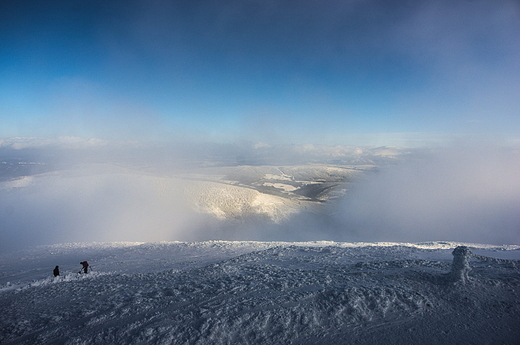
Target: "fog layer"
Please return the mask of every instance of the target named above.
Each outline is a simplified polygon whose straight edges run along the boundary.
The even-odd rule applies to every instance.
[[[0,249],[30,245],[71,242],[134,241],[190,240],[189,227],[196,225],[192,218],[193,214],[181,197],[180,186],[170,179],[132,173],[123,169],[114,171],[113,167],[101,166],[97,170],[87,169],[63,171],[36,176],[26,177],[4,184],[7,189],[1,191],[0,206],[0,215],[2,244]]]
[[[378,173],[367,176],[364,181],[356,185],[352,189],[337,207],[336,216],[350,238],[358,240],[420,241],[437,240],[450,240],[485,243],[520,243],[520,156],[518,151],[485,147],[451,147],[397,166],[383,168]]]
[[[318,151],[323,158],[329,153],[333,163],[353,167],[379,162],[377,171],[366,170],[362,178],[344,186],[348,190],[342,198],[319,202],[300,201],[272,195],[265,197],[253,187],[215,181],[195,184],[203,177],[201,166],[235,166],[243,171],[256,170],[239,168],[252,157],[264,165],[272,161],[278,163],[290,152],[281,150],[278,157],[267,157],[277,149],[260,146],[254,148],[213,151],[203,161],[204,153],[198,152],[195,164],[185,164],[190,160],[185,156],[165,155],[166,149],[141,151],[138,159],[130,154],[134,149],[118,149],[102,156],[100,164],[92,153],[83,164],[80,158],[59,162],[59,168],[33,163],[39,169],[8,170],[12,174],[0,180],[0,250],[4,251],[25,246],[68,242],[205,240],[210,239],[245,240],[279,240],[392,241],[409,242],[442,240],[498,244],[520,244],[520,156],[518,150],[486,147],[454,147],[434,150],[392,151],[395,155],[381,160],[382,149],[372,149],[369,156],[363,149],[314,148],[307,154],[310,162],[316,162]],[[219,218],[204,211],[204,207],[234,215],[234,219]],[[268,209],[281,215],[281,221],[276,221],[258,210]],[[23,151],[10,150],[10,159],[16,162],[16,154]],[[197,209],[192,200],[202,200],[205,204]],[[118,153],[118,164],[106,164],[115,157],[114,152]],[[31,151],[31,159],[38,159],[36,151]],[[301,152],[297,164],[303,164],[304,158]],[[92,151],[81,149],[81,155]],[[134,161],[123,162],[130,156]],[[47,148],[40,152],[51,153]],[[237,152],[244,154],[237,159]]]

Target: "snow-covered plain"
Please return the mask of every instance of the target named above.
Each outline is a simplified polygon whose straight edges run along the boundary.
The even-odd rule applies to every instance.
[[[0,344],[520,344],[520,274],[519,269],[520,245],[503,246],[446,242],[410,243],[281,242],[251,242],[208,241],[202,242],[110,243],[77,243],[35,247],[0,255]],[[453,282],[450,275],[453,248],[464,245],[481,258],[472,258],[469,283]],[[78,274],[82,260],[88,260],[92,268],[90,274]],[[60,266],[61,276],[54,278],[51,272],[56,265]],[[485,257],[503,260],[481,260]]]

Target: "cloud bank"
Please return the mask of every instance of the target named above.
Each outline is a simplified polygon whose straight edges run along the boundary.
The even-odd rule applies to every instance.
[[[103,141],[69,138],[54,141],[16,138],[0,142],[2,177],[0,184],[0,250],[4,251],[25,246],[68,242],[202,240],[215,239],[238,240],[273,240],[294,241],[317,240],[354,241],[399,241],[410,242],[439,240],[501,244],[520,244],[520,181],[517,174],[520,169],[520,150],[489,145],[456,145],[439,149],[424,149],[408,150],[393,148],[330,147],[311,145],[276,147],[266,144],[206,145],[176,148],[129,143],[116,145]],[[254,166],[284,164],[378,164],[378,170],[366,174],[360,180],[345,187],[350,189],[343,198],[330,201],[315,209],[302,209],[277,223],[262,214],[223,220],[195,211],[186,196],[186,187],[202,175],[200,169],[211,167]],[[205,199],[239,188],[213,188],[207,193],[198,184],[200,198]],[[233,195],[227,195],[223,200],[209,201],[208,205],[233,202]],[[5,175],[5,167],[10,164],[12,169]]]
[[[0,215],[2,244],[0,249],[5,250],[8,246],[17,247],[31,245],[70,242],[134,241],[190,240],[189,227],[194,225],[194,214],[180,197],[180,186],[168,179],[154,177],[141,174],[133,174],[126,170],[116,171],[103,166],[101,171],[73,170],[47,174],[35,177],[27,177],[3,184],[0,200]]]
[[[371,175],[352,189],[337,207],[336,216],[348,237],[355,240],[408,241],[449,240],[488,243],[520,243],[520,180],[517,175],[520,170],[520,151],[513,149],[499,149],[481,146],[464,148],[456,147],[446,148],[434,154],[397,166],[385,168],[378,173]]]

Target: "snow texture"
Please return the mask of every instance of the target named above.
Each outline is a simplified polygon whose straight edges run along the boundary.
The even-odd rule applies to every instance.
[[[0,344],[333,344],[518,344],[520,337],[520,277],[518,269],[520,246],[500,246],[438,242],[411,244],[407,243],[273,242],[242,242],[210,241],[206,242],[114,243],[67,244],[36,247],[0,256]],[[460,263],[468,279],[463,281],[451,279]],[[82,260],[87,260],[93,268],[89,274],[78,274]],[[466,253],[462,261],[451,253],[461,244]],[[60,265],[61,276],[54,278],[51,269]]]

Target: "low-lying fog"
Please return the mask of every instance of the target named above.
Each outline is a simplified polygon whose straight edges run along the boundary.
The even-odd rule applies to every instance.
[[[462,149],[447,148],[418,160],[411,161],[395,166],[382,168],[379,173],[367,176],[365,180],[354,186],[348,194],[337,206],[339,218],[349,234],[359,241],[364,239],[402,241],[447,240],[497,244],[520,243],[520,157],[518,151],[471,147]]]
[[[0,180],[0,250],[5,251],[31,245],[71,242],[204,240],[208,239],[255,240],[281,240],[390,241],[411,242],[441,240],[497,244],[520,244],[520,156],[518,149],[475,146],[407,150],[395,148],[320,147],[311,145],[276,148],[265,145],[205,146],[175,149],[165,145],[161,148],[131,144],[107,148],[106,143],[67,143],[68,150],[50,143],[20,145],[21,142],[3,142],[0,146],[1,175]],[[278,195],[266,194],[253,185],[245,185],[206,174],[226,167],[307,166],[311,164],[314,170],[329,167],[359,171],[360,175],[334,188],[347,191],[341,196],[318,202],[295,198],[295,194],[283,194],[297,184],[322,183],[323,176],[307,177],[308,181],[297,181],[295,176],[280,175],[281,182],[293,183]],[[197,197],[189,199],[192,189],[197,189]]]

